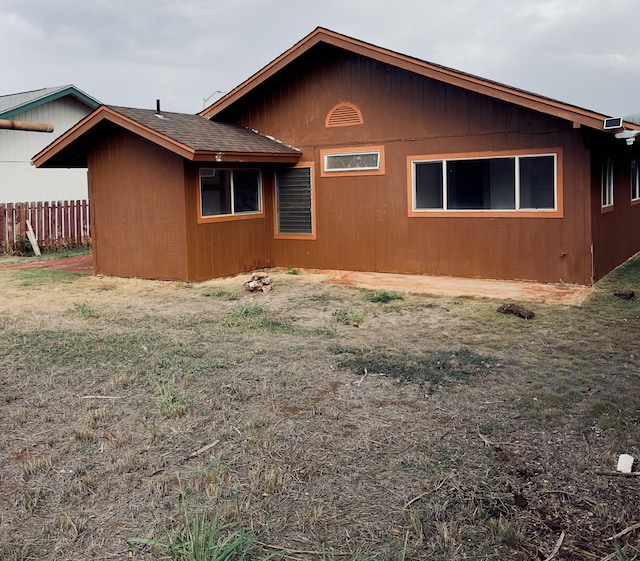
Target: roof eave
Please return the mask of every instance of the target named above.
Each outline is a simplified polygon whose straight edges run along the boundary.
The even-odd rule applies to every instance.
[[[196,151],[193,161],[198,162],[233,163],[264,163],[293,164],[297,163],[301,157],[301,153],[285,153],[253,152],[249,153],[243,152],[203,151]]]
[[[5,112],[0,114],[0,118],[7,118],[56,100],[71,95],[92,109],[95,109],[101,105],[101,103],[84,92],[72,86],[68,86],[68,87],[53,93],[41,97],[11,109]]]
[[[190,160],[194,159],[195,150],[153,130],[121,114],[106,106],[101,106],[70,129],[32,158],[32,160],[36,167],[47,167],[47,162],[79,139],[100,122],[109,121],[170,151]]]

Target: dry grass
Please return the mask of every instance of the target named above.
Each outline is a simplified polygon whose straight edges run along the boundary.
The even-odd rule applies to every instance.
[[[623,535],[618,555],[610,537],[638,522],[639,479],[595,475],[596,470],[613,469],[620,452],[640,456],[640,405],[637,340],[640,333],[639,300],[624,301],[611,296],[618,288],[640,290],[640,262],[635,260],[607,278],[581,308],[535,304],[536,319],[529,322],[495,313],[500,301],[380,293],[317,283],[309,274],[274,273],[275,290],[255,296],[241,291],[242,278],[195,284],[61,276],[0,270],[0,301],[11,302],[0,318],[0,373],[3,446],[0,452],[0,560],[125,559],[135,537],[137,560],[158,558],[151,544],[183,542],[189,517],[251,536],[250,559],[264,558],[273,553],[293,559],[515,559],[545,559],[565,531],[557,559],[587,560],[640,555],[637,530]]]

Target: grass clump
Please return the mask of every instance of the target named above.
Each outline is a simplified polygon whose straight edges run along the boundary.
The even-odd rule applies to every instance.
[[[188,513],[185,508],[180,526],[175,533],[169,532],[163,537],[156,539],[131,538],[127,541],[130,548],[139,550],[145,546],[150,548],[157,554],[156,559],[174,561],[242,561],[248,558],[250,550],[254,546],[256,539],[250,532],[230,524],[222,524],[215,512]]]
[[[234,328],[257,329],[265,329],[275,332],[283,332],[290,331],[291,325],[289,321],[271,317],[267,311],[263,306],[256,304],[249,304],[239,303],[234,310],[225,315],[223,319],[223,324],[227,327]]]
[[[563,418],[569,408],[583,400],[584,396],[580,391],[568,388],[562,389],[540,389],[530,395],[524,396],[521,400],[521,406],[530,418],[539,422],[554,423]]]
[[[165,382],[157,385],[160,402],[160,407],[162,412],[166,418],[171,419],[180,418],[184,416],[188,411],[190,403],[189,397],[176,391],[176,380],[173,378]]]
[[[382,290],[378,291],[365,291],[364,296],[367,301],[374,303],[386,303],[390,302],[394,300],[403,300],[404,298],[401,294],[391,291]]]
[[[234,292],[224,290],[221,288],[215,288],[207,290],[202,292],[202,296],[216,298],[225,300],[234,301],[238,300],[238,295]]]
[[[97,312],[94,307],[90,304],[86,302],[80,303],[74,303],[73,306],[74,311],[80,314],[83,318],[87,319],[90,318],[94,318],[98,316]]]
[[[333,315],[339,323],[356,327],[362,322],[364,318],[364,314],[358,310],[354,310],[350,308],[345,308],[338,310],[334,311]]]
[[[484,372],[490,365],[488,359],[469,350],[464,348],[457,351],[434,351],[413,355],[406,353],[376,351],[366,352],[362,350],[345,347],[341,347],[334,350],[341,355],[339,362],[340,366],[351,369],[358,373],[365,371],[372,373],[376,373],[399,379],[400,381],[417,383],[427,385],[430,393],[434,390],[437,385],[452,381],[467,382],[474,376]]]
[[[605,429],[611,429],[620,427],[624,425],[625,416],[622,410],[613,403],[607,400],[596,400],[590,407],[589,416],[597,421],[600,426]]]

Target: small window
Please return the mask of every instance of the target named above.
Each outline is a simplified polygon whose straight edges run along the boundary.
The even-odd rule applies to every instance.
[[[355,171],[376,170],[380,170],[380,154],[377,150],[373,152],[362,152],[335,154],[326,154],[324,157],[324,168],[325,172],[331,172],[355,170]]]
[[[361,146],[357,150],[349,149],[325,149],[320,151],[322,166],[321,173],[322,177],[354,175],[380,175],[384,174],[384,151],[382,146]]]
[[[632,201],[640,200],[640,169],[638,160],[631,160],[631,197]]]
[[[601,203],[603,208],[612,207],[614,203],[614,172],[613,163],[611,158],[607,158],[603,165],[602,178],[602,198]]]
[[[312,236],[314,232],[313,221],[312,166],[297,166],[291,168],[283,169],[276,171],[276,235],[284,237],[299,236]]]
[[[427,161],[412,161],[413,211],[445,210],[452,211],[555,211],[557,207],[556,200],[556,155],[538,155],[508,156],[478,158],[456,158]]]
[[[200,169],[200,209],[202,218],[254,214],[262,213],[262,198],[261,175],[259,170],[251,169]]]

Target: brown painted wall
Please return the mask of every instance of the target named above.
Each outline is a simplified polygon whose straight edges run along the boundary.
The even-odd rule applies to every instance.
[[[211,278],[231,275],[273,265],[271,257],[271,240],[273,235],[272,214],[273,170],[263,170],[263,206],[265,210],[265,217],[215,222],[199,224],[197,220],[198,174],[197,164],[186,163],[185,167],[186,205],[188,220],[187,237],[188,259],[188,274],[186,280],[197,281]],[[213,167],[210,163],[205,167]]]
[[[592,139],[592,206],[594,269],[594,280],[598,280],[610,271],[640,250],[640,202],[631,202],[631,159],[640,160],[640,147],[637,143],[629,147],[622,141],[600,135]],[[614,204],[612,208],[603,210],[601,204],[602,166],[607,157],[612,157],[614,170]]]
[[[274,79],[268,81],[216,118],[236,122],[273,136],[304,151],[301,160],[315,161],[317,240],[272,240],[273,264],[283,266],[329,268],[567,282],[591,283],[591,260],[590,155],[579,129],[573,129],[572,124],[434,81],[324,45],[299,58]],[[444,154],[489,151],[562,148],[564,187],[564,218],[407,217],[407,155]],[[385,145],[386,175],[320,178],[320,149],[362,145]],[[325,129],[326,113],[339,102],[353,102],[363,113],[364,125]]]
[[[94,273],[128,277],[167,279],[184,279],[187,273],[184,180],[184,168],[183,159],[135,135],[114,127],[103,128],[99,140],[89,152],[88,160],[90,188],[92,229],[94,240]]]

